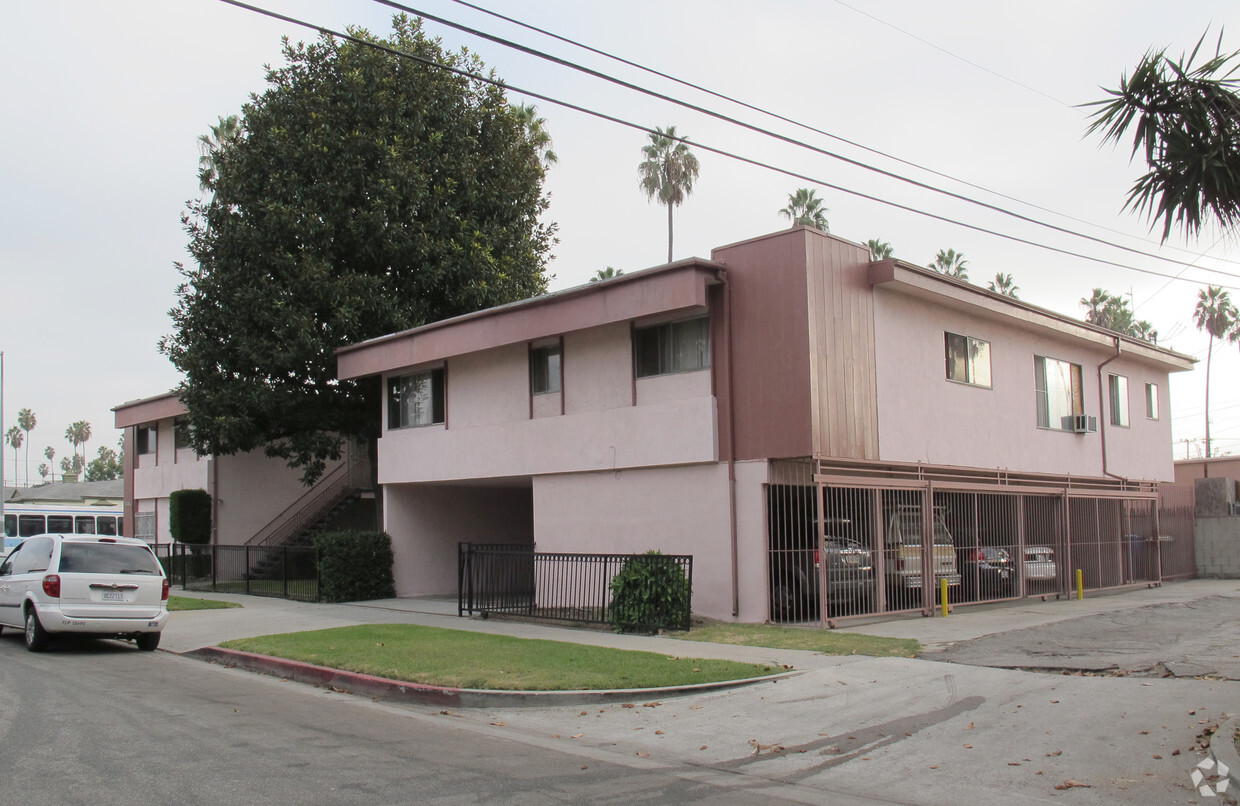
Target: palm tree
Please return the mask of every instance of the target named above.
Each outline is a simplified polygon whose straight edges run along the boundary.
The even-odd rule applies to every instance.
[[[1210,286],[1206,289],[1199,290],[1198,299],[1194,311],[1194,320],[1198,330],[1205,330],[1209,336],[1206,370],[1205,401],[1206,422],[1205,427],[1205,458],[1211,458],[1210,418],[1209,414],[1210,374],[1213,341],[1217,338],[1228,337],[1229,332],[1235,327],[1238,313],[1227,292],[1220,287]]]
[[[624,274],[623,270],[617,270],[610,266],[597,270],[594,276],[587,281],[591,284],[621,276]]]
[[[1204,34],[1190,55],[1173,62],[1163,50],[1147,53],[1129,76],[1122,75],[1118,89],[1105,91],[1112,97],[1085,105],[1097,107],[1087,133],[1103,131],[1103,144],[1120,141],[1131,125],[1134,129],[1132,156],[1142,151],[1148,170],[1131,188],[1124,208],[1147,213],[1154,224],[1163,219],[1163,242],[1167,239],[1174,221],[1182,225],[1186,235],[1197,235],[1204,217],[1213,216],[1225,231],[1240,223],[1240,101],[1233,66],[1227,67],[1240,53],[1222,54],[1221,32],[1214,56],[1194,68],[1193,64],[1204,40]]]
[[[241,124],[237,115],[231,115],[226,118],[221,116],[218,125],[210,126],[210,134],[200,135],[198,139],[200,152],[199,168],[200,188],[204,191],[213,191],[218,177],[218,156],[220,152],[240,139],[242,130]]]
[[[988,290],[1014,299],[1018,299],[1017,291],[1020,289],[1015,285],[1011,273],[997,273],[993,281],[988,282]]]
[[[884,260],[893,256],[893,246],[888,242],[882,241],[878,239],[871,239],[866,242],[872,261]]]
[[[699,174],[699,162],[688,146],[688,138],[677,135],[674,125],[665,130],[660,128],[649,134],[650,143],[642,147],[643,160],[639,165],[639,185],[650,201],[656,199],[667,206],[668,216],[668,263],[673,260],[673,207],[681,205],[693,189],[693,184]]]
[[[19,426],[13,425],[5,434],[5,439],[14,450],[15,457],[14,462],[14,487],[18,486],[19,481],[17,472],[18,460],[18,451],[23,443],[24,436],[22,431]]]
[[[546,119],[537,115],[537,107],[533,104],[510,104],[511,111],[526,131],[527,137],[538,153],[544,170],[551,165],[558,162],[558,157],[552,149],[552,140],[545,127]]]
[[[35,414],[28,408],[22,408],[18,414],[18,424],[25,433],[26,439],[25,467],[26,471],[26,481],[28,487],[29,485],[29,432],[35,428],[37,424],[37,419]]]
[[[1081,299],[1079,304],[1087,309],[1086,321],[1095,324],[1101,324],[1103,317],[1103,312],[1111,296],[1108,292],[1101,288],[1096,288],[1093,289],[1090,297]]]
[[[793,226],[803,225],[814,227],[825,232],[830,231],[826,215],[828,209],[823,206],[823,200],[817,197],[814,189],[800,188],[793,194],[789,194],[787,207],[778,210],[779,214],[789,219]]]
[[[54,470],[54,459],[56,452],[54,448],[48,445],[43,452],[52,470]],[[54,482],[54,473],[52,479]]]
[[[958,253],[953,249],[939,250],[934,260],[928,267],[940,273],[952,278],[967,282],[968,278],[967,271],[967,262],[964,257],[963,253]]]
[[[1149,321],[1145,320],[1140,320],[1133,324],[1131,330],[1131,335],[1151,343],[1157,344],[1158,335],[1157,331]]]
[[[44,482],[46,482],[48,476],[51,471],[51,468],[48,463],[39,463],[37,470]]]
[[[76,468],[85,467],[86,445],[91,436],[91,427],[88,421],[77,421],[67,428],[65,433],[66,439],[74,446],[74,460],[72,464]],[[78,446],[81,446],[81,456],[78,460],[77,451]]]

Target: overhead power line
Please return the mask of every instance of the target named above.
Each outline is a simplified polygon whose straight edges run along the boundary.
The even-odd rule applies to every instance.
[[[832,183],[820,178],[783,168],[697,141],[690,141],[686,138],[671,137],[698,149],[793,178],[809,182],[853,196],[934,220],[1059,254],[1135,272],[1167,278],[1172,275],[1080,253],[940,215]],[[219,0],[227,4],[343,40],[405,58],[479,82],[501,88],[648,134],[656,134],[656,129],[519,86],[440,63],[415,54],[407,53],[380,43],[368,41],[356,36],[237,0]],[[385,4],[419,14],[416,10],[385,2]],[[1222,286],[1227,289],[1240,291],[1238,286]],[[1081,235],[1086,239],[1099,240]]]
[[[372,0],[377,3],[436,22],[466,33],[639,93],[813,152],[912,186],[1063,234],[1083,239],[1133,254],[1182,266],[1196,267],[1192,263],[1130,247],[1033,218],[1011,210],[925,183],[730,116],[650,89],[568,60],[507,39],[392,0]],[[1240,280],[1240,274],[1196,266],[1200,270]],[[741,105],[792,123],[797,122],[743,103]],[[740,102],[694,85],[688,85],[735,103]],[[888,157],[923,170],[929,170],[893,157]],[[961,181],[945,175],[938,174],[954,181]],[[1021,200],[1004,196],[1021,204]],[[635,64],[626,60],[619,60],[627,64]]]
[[[635,69],[814,133],[934,176],[1068,220],[1128,238],[1200,257],[1199,252],[1153,241],[1052,209],[946,173],[824,130],[781,114],[606,51],[464,0],[450,0],[457,4]],[[924,42],[918,37],[881,20],[877,20],[900,32]],[[930,46],[955,56],[948,51],[927,42]],[[994,72],[978,65],[972,65],[986,72]],[[1035,89],[1025,87],[1036,93],[1046,95]],[[1011,79],[1006,79],[1020,86],[1024,85]],[[1225,262],[1239,262],[1221,258]],[[1070,105],[1052,98],[1065,106]],[[961,60],[971,64],[966,58]]]

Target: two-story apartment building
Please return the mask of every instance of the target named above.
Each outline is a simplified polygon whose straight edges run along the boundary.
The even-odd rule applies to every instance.
[[[297,535],[297,526],[311,523],[314,517],[358,488],[365,488],[369,497],[369,466],[363,452],[348,444],[340,461],[328,463],[322,478],[312,487],[302,486],[299,471],[288,468],[283,460],[266,456],[262,449],[228,456],[200,456],[192,449],[181,426],[187,410],[174,391],[157,396],[128,402],[114,408],[115,426],[124,432],[124,519],[127,536],[142,538],[155,545],[173,541],[169,526],[169,495],[178,490],[203,489],[212,496],[213,542],[226,545],[263,544],[287,541]]]
[[[944,580],[956,602],[1068,590],[1073,569],[1082,569],[1087,587],[1108,587],[1159,579],[1155,490],[1172,473],[1167,373],[1191,368],[1191,359],[899,261],[871,262],[866,248],[810,228],[799,227],[716,249],[709,260],[691,259],[413,329],[342,349],[337,356],[340,378],[381,377],[386,391],[378,463],[387,530],[394,541],[399,595],[455,593],[457,542],[530,544],[546,552],[640,552],[651,548],[694,557],[694,611],[743,621],[800,620],[927,607]]]

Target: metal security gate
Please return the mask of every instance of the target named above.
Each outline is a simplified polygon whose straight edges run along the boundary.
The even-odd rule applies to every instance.
[[[944,583],[950,604],[969,604],[1037,596],[1068,596],[1075,588],[1078,568],[1086,590],[1155,583],[1161,579],[1158,514],[1151,491],[1120,494],[1025,484],[983,483],[977,478],[902,477],[897,473],[840,475],[815,472],[812,461],[772,461],[766,491],[768,536],[769,620],[779,623],[824,624],[839,618],[911,611],[929,612],[940,603]]]

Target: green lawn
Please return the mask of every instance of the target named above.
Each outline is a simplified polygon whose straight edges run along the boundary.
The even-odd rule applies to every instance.
[[[399,680],[452,687],[499,690],[589,690],[671,686],[759,677],[781,671],[770,666],[701,659],[670,657],[666,655],[411,625],[364,625],[228,641],[220,646]]]
[[[243,606],[238,603],[179,596],[169,596],[166,608],[170,611],[181,611],[238,608]]]
[[[808,650],[830,655],[862,655],[878,657],[915,657],[921,650],[921,644],[913,639],[886,638],[825,630],[749,624],[714,624],[683,632],[669,633],[670,637],[682,640],[786,649]]]

